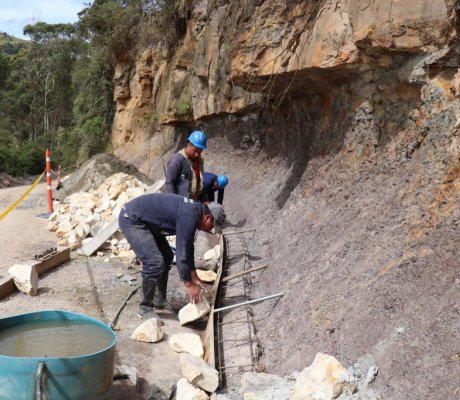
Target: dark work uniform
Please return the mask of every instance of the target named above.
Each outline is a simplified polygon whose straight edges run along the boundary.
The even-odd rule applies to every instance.
[[[166,192],[176,194],[197,200],[199,198],[203,198],[203,160],[200,156],[198,160],[199,176],[199,181],[193,169],[194,161],[187,158],[183,149],[172,156],[168,162],[166,168]]]
[[[214,173],[205,172],[204,174],[203,191],[206,192],[208,201],[211,202],[215,201],[215,191],[219,192],[218,193],[217,202],[221,205],[223,204],[224,194],[224,189],[216,189],[215,190],[213,182],[217,180],[217,175],[213,174]]]
[[[134,251],[141,262],[143,267],[141,273],[143,280],[153,284],[157,282],[166,270],[169,270],[173,259],[173,253],[164,235],[176,235],[176,263],[181,281],[191,281],[191,272],[195,270],[194,259],[194,240],[203,210],[203,204],[178,195],[166,193],[156,193],[143,195],[133,199],[126,203],[119,216],[119,226]]]

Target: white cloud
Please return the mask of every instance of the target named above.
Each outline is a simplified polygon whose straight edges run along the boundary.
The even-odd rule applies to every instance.
[[[84,4],[89,2],[86,0],[0,0],[0,32],[4,32],[17,37],[23,38],[22,32],[25,25],[40,21],[52,24],[55,23],[72,23],[78,21],[78,13],[85,7]]]

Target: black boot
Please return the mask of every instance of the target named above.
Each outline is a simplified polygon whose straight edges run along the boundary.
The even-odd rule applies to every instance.
[[[153,306],[157,309],[162,309],[170,311],[177,313],[180,309],[180,306],[174,305],[167,301],[166,294],[167,296],[167,287],[169,274],[169,270],[166,270],[163,274],[161,278],[157,282],[157,286],[153,301]]]
[[[153,305],[153,299],[155,294],[156,284],[142,281],[141,287],[142,291],[141,299],[138,310],[138,316],[143,319],[146,320],[153,318],[157,319],[161,325],[165,325],[159,316],[154,312],[152,305]]]

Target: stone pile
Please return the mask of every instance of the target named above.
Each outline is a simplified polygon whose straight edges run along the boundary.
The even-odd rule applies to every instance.
[[[55,232],[59,239],[59,245],[68,247],[72,250],[76,250],[96,236],[99,231],[105,227],[118,216],[124,203],[132,198],[144,194],[148,186],[133,176],[123,173],[117,173],[107,178],[96,190],[77,192],[67,197],[61,202],[55,202],[54,207],[55,212],[49,217],[47,228],[51,231]],[[112,253],[120,257],[132,257],[132,252],[128,243],[120,232],[116,232],[101,248],[110,249]]]
[[[209,395],[215,392],[219,383],[217,370],[213,368],[203,360],[204,354],[204,348],[200,336],[196,334],[187,332],[176,333],[171,335],[168,341],[170,349],[179,354],[180,360],[180,365],[183,377],[179,379],[176,385],[176,400],[186,400],[190,399],[201,400],[206,400],[210,398]],[[164,337],[162,329],[157,319],[153,318],[145,321],[134,331],[131,337],[133,340],[152,343],[159,342]]]

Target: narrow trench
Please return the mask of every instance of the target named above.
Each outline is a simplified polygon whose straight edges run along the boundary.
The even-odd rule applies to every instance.
[[[220,390],[227,391],[239,391],[241,374],[252,371],[259,371],[258,364],[260,349],[256,333],[252,310],[250,305],[245,305],[216,313],[215,322],[215,338],[216,368],[219,373]],[[223,269],[222,278],[229,277],[252,268],[247,241],[255,231],[243,233],[236,232],[224,235]],[[221,282],[216,298],[215,309],[250,301],[251,287],[254,283],[249,274]]]

